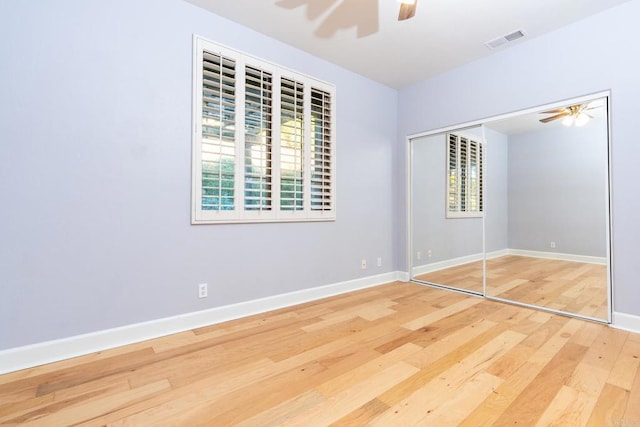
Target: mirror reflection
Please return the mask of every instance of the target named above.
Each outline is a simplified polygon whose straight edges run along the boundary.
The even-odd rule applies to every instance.
[[[486,295],[605,320],[608,320],[608,292],[607,269],[608,245],[608,133],[606,99],[599,99],[487,123],[486,136],[493,151],[502,151],[501,156],[505,159],[501,175],[488,178],[497,181],[500,190],[491,201],[487,200],[486,225],[487,238],[504,240],[507,244],[501,249],[486,252]]]
[[[461,131],[431,135],[412,141],[412,221],[413,261],[412,276],[414,280],[482,294],[483,290],[483,255],[482,194],[481,181],[483,151],[480,127]]]
[[[597,99],[585,97],[578,100],[497,120],[488,120],[479,126],[426,135],[411,140],[411,228],[410,243],[412,280],[484,295],[490,298],[547,309],[602,321],[610,321],[609,224],[609,195],[608,100],[607,96]]]

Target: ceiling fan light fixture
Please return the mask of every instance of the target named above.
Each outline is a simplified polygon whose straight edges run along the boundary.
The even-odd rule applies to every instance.
[[[562,122],[563,125],[569,127],[573,125],[574,121],[574,115],[569,115],[565,117]]]
[[[586,113],[582,112],[581,112],[576,116],[575,121],[575,125],[579,127],[584,125],[589,121],[589,117]]]

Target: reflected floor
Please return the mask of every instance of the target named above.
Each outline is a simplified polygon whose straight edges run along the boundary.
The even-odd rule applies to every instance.
[[[478,261],[419,275],[413,279],[452,287],[483,294],[482,261]]]
[[[540,258],[509,255],[487,260],[487,295],[578,314],[605,320],[607,319],[607,270],[605,265],[592,264]]]
[[[510,255],[487,260],[487,295],[524,303],[578,314],[603,320],[607,320],[607,270],[605,265]],[[482,293],[482,262],[478,261],[416,276],[416,280],[439,284],[475,292]]]

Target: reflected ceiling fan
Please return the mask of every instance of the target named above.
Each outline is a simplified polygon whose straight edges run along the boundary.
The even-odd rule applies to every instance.
[[[416,10],[417,4],[417,0],[398,0],[401,4],[399,13],[398,17],[398,21],[402,21],[414,17]]]
[[[551,116],[538,120],[543,123],[547,123],[559,119],[563,119],[562,123],[566,126],[570,126],[574,124],[577,126],[581,126],[587,123],[593,116],[586,112],[600,107],[600,105],[581,104],[578,104],[541,112],[539,114],[554,114]]]

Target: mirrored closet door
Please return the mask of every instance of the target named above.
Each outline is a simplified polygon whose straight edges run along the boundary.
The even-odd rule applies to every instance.
[[[411,233],[413,264],[411,271],[413,281],[446,287],[483,295],[483,204],[481,183],[484,151],[479,127],[425,136],[412,141],[411,183],[412,187]]]
[[[423,134],[410,139],[411,154],[410,195],[410,227],[411,279],[419,283],[436,285],[485,296],[489,298],[610,323],[611,311],[608,94],[598,94],[489,119],[470,127]]]

